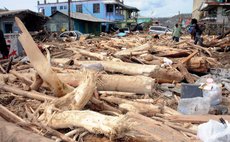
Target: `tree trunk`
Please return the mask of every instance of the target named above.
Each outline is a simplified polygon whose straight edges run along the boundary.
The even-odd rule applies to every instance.
[[[128,56],[132,55],[133,52],[148,51],[151,47],[150,43],[146,43],[146,44],[136,47],[121,51],[120,51],[116,53],[115,52],[115,56],[120,58],[120,57],[124,56]]]
[[[0,127],[0,131],[1,135],[0,136],[0,140],[3,142],[10,142],[8,141],[17,142],[49,142],[54,142],[53,140],[49,139],[29,131],[23,129],[19,127],[12,123],[7,122],[3,119],[0,116],[0,123],[1,123]]]
[[[150,104],[135,102],[124,99],[119,98],[111,96],[112,97],[102,97],[102,99],[108,102],[117,104],[121,110],[132,112],[139,113],[150,117],[157,113],[159,113],[163,111],[163,107],[158,106]]]
[[[58,78],[55,72],[52,70],[50,65],[45,57],[39,49],[31,36],[24,25],[20,19],[16,17],[15,19],[17,24],[19,28],[22,32],[19,37],[19,40],[23,47],[31,63],[35,69],[44,81],[46,81],[52,88],[56,96],[61,97],[59,96],[64,96],[65,94],[70,92],[73,88],[61,82]]]
[[[99,64],[101,64],[104,68],[104,70],[113,73],[121,73],[127,75],[139,75],[150,76],[151,74],[159,71],[159,66],[155,65],[143,65],[131,63],[120,62],[106,61],[76,61],[75,63],[82,65]]]
[[[154,89],[155,81],[155,80],[149,77],[139,76],[134,76],[114,75],[108,75],[102,74],[98,76],[99,80],[97,84],[97,90],[100,91],[109,91],[128,92],[135,93],[139,94],[152,93]],[[59,73],[58,76],[62,81],[74,87],[79,85],[79,84],[83,79],[85,75],[84,73],[78,72],[76,70],[76,73]]]

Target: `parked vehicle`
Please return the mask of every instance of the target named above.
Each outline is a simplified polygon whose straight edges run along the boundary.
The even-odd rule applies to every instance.
[[[158,26],[151,26],[149,29],[149,34],[166,34],[164,33],[168,34],[172,34],[172,33],[171,29],[167,28],[168,27]]]
[[[127,27],[119,29],[119,32],[129,34],[130,33],[130,29]]]
[[[59,39],[69,38],[70,37],[76,39],[74,40],[79,40],[81,35],[84,35],[79,31],[66,31],[64,32],[59,35]]]

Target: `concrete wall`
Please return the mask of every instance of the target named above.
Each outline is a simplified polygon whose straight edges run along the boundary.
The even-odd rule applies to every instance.
[[[48,30],[53,32],[60,31],[61,31],[62,28],[65,28],[66,30],[70,29],[68,27],[68,17],[62,14],[55,14],[51,19],[47,21],[46,26]],[[74,22],[75,21],[71,20],[72,27],[74,27]]]
[[[203,2],[206,0],[193,0],[193,7],[192,18],[196,18],[196,19],[200,20],[200,16],[201,12],[200,13],[199,9],[202,3]]]

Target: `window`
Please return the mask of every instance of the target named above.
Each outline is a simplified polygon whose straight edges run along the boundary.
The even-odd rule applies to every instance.
[[[67,9],[67,6],[62,7],[65,9]]]
[[[53,14],[57,11],[57,7],[51,7],[51,14]]]
[[[100,13],[100,4],[93,4],[93,13]]]
[[[64,7],[62,6],[60,6],[60,10],[63,10]]]
[[[4,25],[5,33],[13,33],[13,23],[11,22],[5,22]]]
[[[82,13],[82,5],[76,5],[76,12],[78,12]]]
[[[107,5],[106,6],[106,11],[109,12],[113,12],[113,5],[109,4]]]

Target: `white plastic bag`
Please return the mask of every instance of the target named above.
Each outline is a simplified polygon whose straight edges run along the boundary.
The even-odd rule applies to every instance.
[[[218,84],[214,82],[215,81],[211,78],[209,78],[208,80],[207,78],[206,84],[203,89],[203,96],[209,99],[210,99],[211,106],[215,106],[221,103],[222,101],[222,89],[221,85]]]
[[[204,142],[230,142],[230,126],[228,122],[226,122],[226,126],[218,121],[210,120],[209,122],[202,124],[198,126],[198,130],[197,134],[198,138]]]

